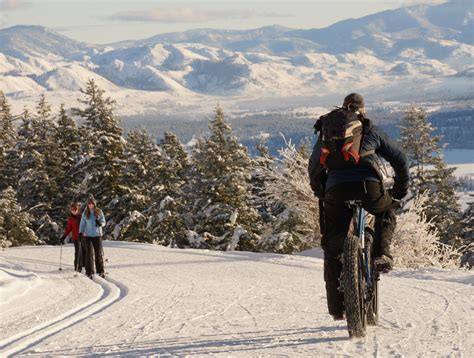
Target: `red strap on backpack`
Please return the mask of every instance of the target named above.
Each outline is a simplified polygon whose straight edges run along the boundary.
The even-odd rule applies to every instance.
[[[323,166],[327,158],[331,152],[329,149],[322,147],[321,147],[320,164]]]
[[[353,159],[354,158],[355,163],[357,164],[360,158],[360,154],[353,150],[351,150],[354,142],[348,142],[343,146],[341,151],[342,151],[344,158],[345,161],[349,161],[349,160],[350,155]]]

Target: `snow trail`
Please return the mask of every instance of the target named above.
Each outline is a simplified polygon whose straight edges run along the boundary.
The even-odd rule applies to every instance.
[[[86,278],[66,279],[72,272],[57,274],[54,261],[57,252],[51,247],[9,249],[0,253],[0,269],[34,273],[44,281],[81,283],[69,291],[65,288],[57,290],[67,298],[79,293],[81,303],[51,321],[23,327],[22,332],[14,332],[12,323],[2,322],[7,335],[0,344],[0,355],[31,356],[125,356],[129,357],[207,355],[226,356],[364,356],[440,356],[467,357],[474,349],[474,329],[470,321],[473,312],[474,280],[472,274],[461,271],[426,270],[422,271],[398,271],[382,277],[381,286],[380,326],[368,328],[367,338],[349,340],[345,322],[333,322],[326,309],[322,262],[320,258],[239,252],[214,252],[202,250],[179,250],[144,244],[105,241],[105,251],[111,262],[107,265],[111,275],[105,280],[97,279],[93,282]],[[72,262],[72,248],[65,248],[65,263]],[[33,290],[24,294],[32,299]],[[5,315],[7,321],[15,320],[12,316]],[[41,285],[46,292],[53,288]],[[25,300],[18,303],[26,306]]]
[[[106,280],[99,278],[94,278],[94,281],[101,286],[101,294],[93,298],[84,304],[53,319],[8,338],[0,342],[0,356],[9,356],[17,354],[26,349],[37,344],[47,338],[88,318],[89,317],[102,311],[127,295],[128,289],[123,284],[116,284],[114,280]],[[82,279],[86,279],[84,276]]]

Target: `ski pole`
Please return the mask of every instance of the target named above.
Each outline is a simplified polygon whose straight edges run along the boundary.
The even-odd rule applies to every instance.
[[[78,272],[79,270],[79,268],[80,266],[82,271],[82,263],[81,265],[82,259],[82,245],[80,240],[78,237],[78,243],[77,248],[78,246],[78,251],[76,259],[75,271]]]
[[[106,267],[106,262],[109,260],[105,258],[103,246],[103,242],[102,238],[100,238],[101,242],[101,250],[103,263],[104,269],[104,274],[108,274]]]
[[[59,267],[59,271],[62,271],[62,246],[63,246],[61,242],[60,249],[60,254]]]

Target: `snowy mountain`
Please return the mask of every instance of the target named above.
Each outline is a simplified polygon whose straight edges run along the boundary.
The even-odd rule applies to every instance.
[[[474,11],[471,1],[453,0],[440,5],[421,5],[387,11],[357,19],[348,19],[323,29],[296,30],[278,26],[271,26],[253,30],[215,30],[205,29],[158,35],[144,40],[121,42],[103,46],[82,43],[68,38],[46,28],[35,26],[17,26],[0,31],[0,89],[19,100],[19,107],[38,97],[38,90],[51,91],[48,97],[65,98],[68,91],[77,91],[88,77],[95,79],[117,99],[134,97],[128,107],[132,112],[137,107],[146,108],[156,101],[175,101],[182,104],[192,102],[199,106],[205,100],[215,103],[217,96],[224,100],[317,96],[345,93],[348,88],[363,92],[376,100],[421,100],[446,98],[447,92],[452,100],[473,92],[472,75],[474,68]],[[129,91],[145,92],[140,97]]]
[[[327,313],[323,274],[323,261],[319,250],[308,253],[314,257],[199,250],[181,250],[146,244],[106,241],[104,251],[108,259],[106,279],[73,275],[73,246],[67,245],[63,248],[62,265],[63,271],[59,271],[59,247],[47,246],[10,248],[0,253],[0,356],[79,356],[83,357],[112,356],[142,357],[147,356],[291,356],[316,356],[385,357],[392,356],[469,357],[474,350],[472,317],[474,288],[473,275],[467,272],[435,269],[395,271],[380,278],[380,294],[379,323],[377,327],[369,327],[366,338],[349,340],[345,321],[334,321]]]

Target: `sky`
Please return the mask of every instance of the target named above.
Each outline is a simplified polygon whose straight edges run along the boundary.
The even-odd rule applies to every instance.
[[[208,0],[194,1],[184,0],[164,1],[82,0],[0,0],[0,29],[16,25],[38,25],[45,26],[73,39],[90,43],[103,44],[125,40],[146,38],[160,33],[177,32],[199,28],[238,29],[251,29],[276,24],[288,27],[301,29],[326,27],[338,21],[350,18],[356,18],[386,10],[423,3],[430,4],[444,2],[440,0],[306,0],[286,1],[264,0],[228,0],[214,1]]]

